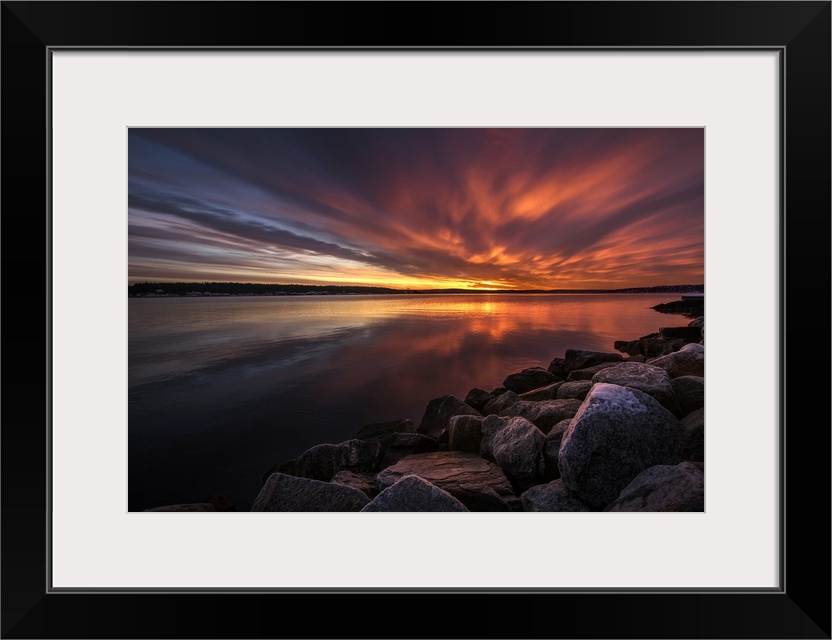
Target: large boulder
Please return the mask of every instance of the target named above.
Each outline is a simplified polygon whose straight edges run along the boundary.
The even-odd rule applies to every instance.
[[[531,422],[545,434],[556,424],[562,420],[574,417],[581,405],[581,401],[577,399],[561,399],[536,402],[519,401],[498,414],[501,417],[522,417]]]
[[[497,396],[491,401],[486,404],[481,415],[487,416],[499,413],[521,399],[519,395],[509,390]]]
[[[568,381],[559,387],[556,398],[559,399],[577,399],[582,401],[584,400],[592,385],[591,380],[582,380],[578,381]]]
[[[364,425],[358,432],[355,437],[366,442],[379,442],[385,447],[389,446],[394,433],[415,433],[416,428],[413,422],[407,418],[394,421]]]
[[[551,430],[546,435],[543,452],[544,462],[544,480],[549,481],[560,478],[560,473],[558,463],[559,453],[563,437],[566,431],[571,423],[571,419],[566,419],[553,426]]]
[[[695,376],[704,377],[704,346],[697,343],[692,343],[684,346],[677,352],[653,359],[649,363],[654,366],[660,367],[666,370],[671,378],[676,378],[682,376]]]
[[[680,452],[683,429],[679,420],[651,396],[638,390],[606,383],[595,383],[564,435],[559,454],[559,469],[566,488],[596,508],[602,508],[617,498],[622,489],[646,468],[659,464],[675,464],[681,461]]]
[[[524,511],[533,512],[588,512],[594,510],[589,505],[568,491],[561,480],[555,480],[549,483],[536,485],[523,492],[520,497]]]
[[[623,358],[619,353],[574,349],[567,349],[565,355],[565,361],[564,368],[567,373],[580,369],[585,369],[603,363],[615,363],[622,362]]]
[[[370,499],[374,498],[379,492],[378,488],[375,482],[375,474],[345,470],[337,473],[332,478],[331,483],[339,484],[359,490],[366,494]]]
[[[312,447],[296,458],[275,466],[263,475],[263,480],[273,473],[278,472],[289,475],[314,479],[329,482],[336,473],[343,470],[364,471],[376,471],[384,448],[380,442],[367,442],[357,439],[353,439],[339,444],[323,444]]]
[[[473,388],[468,393],[463,401],[477,411],[481,413],[483,409],[488,402],[496,397],[495,395],[479,388]]]
[[[649,512],[704,512],[704,473],[703,466],[694,462],[685,461],[677,465],[659,465],[648,468],[633,479],[621,492],[618,498],[606,507],[604,511]]]
[[[680,376],[671,380],[675,395],[682,411],[681,415],[684,416],[704,406],[704,378],[697,376]]]
[[[531,367],[509,375],[503,382],[503,386],[507,389],[519,394],[534,390],[559,381],[557,377],[542,367]]]
[[[704,407],[703,407],[692,412],[684,417],[681,422],[683,427],[683,441],[681,454],[683,459],[704,462],[705,454],[704,423]]]
[[[640,390],[655,398],[666,408],[678,417],[684,414],[677,400],[670,378],[664,369],[647,364],[631,362],[625,362],[598,372],[592,377],[592,384],[608,383]]]
[[[461,451],[473,453],[479,453],[482,436],[482,423],[484,418],[480,416],[469,416],[455,416],[450,420],[449,427],[449,450],[454,451]]]
[[[378,466],[380,470],[396,463],[403,458],[409,455],[428,452],[435,451],[439,448],[439,442],[435,439],[428,436],[416,433],[397,433],[392,436],[390,444],[385,451]]]
[[[470,511],[462,503],[447,492],[415,475],[409,475],[403,477],[395,483],[382,491],[370,502],[360,510],[364,512],[466,512]]]
[[[488,428],[484,431],[482,447],[504,472],[516,489],[522,491],[542,480],[544,471],[543,450],[545,435],[534,425],[523,417],[513,417],[502,421],[501,428],[492,429]],[[489,426],[496,425],[500,417],[490,416],[483,423],[490,421]]]
[[[325,482],[308,478],[298,477],[277,472],[270,475],[254,502],[251,511],[294,512],[358,512],[370,501],[368,496],[360,490],[340,484]]]
[[[451,494],[461,502],[471,511],[485,512],[514,511],[521,511],[521,504],[504,472],[495,464],[475,454],[463,452],[442,451],[433,453],[419,454],[406,457],[395,465],[380,472],[376,477],[377,484],[382,491],[407,475],[416,475]]]
[[[452,395],[446,395],[429,401],[424,414],[416,430],[419,433],[440,440],[446,435],[450,419],[457,415],[471,415],[480,416],[481,414],[463,401]]]

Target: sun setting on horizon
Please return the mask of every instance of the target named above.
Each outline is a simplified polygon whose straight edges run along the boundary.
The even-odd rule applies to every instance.
[[[129,282],[228,282],[379,286],[413,290],[464,289],[496,292],[529,289],[614,289],[704,282],[704,130],[700,128],[658,129],[463,128],[339,129],[288,128],[252,129],[139,128],[129,130]]]

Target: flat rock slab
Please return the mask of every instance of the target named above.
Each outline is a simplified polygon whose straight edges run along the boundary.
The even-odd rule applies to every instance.
[[[380,492],[371,502],[361,509],[362,512],[465,512],[469,511],[463,504],[449,493],[418,476],[409,475],[402,478],[394,484]]]
[[[371,473],[354,472],[347,470],[337,472],[330,482],[343,485],[362,491],[371,499],[378,495],[379,491],[375,481],[375,474]]]
[[[555,480],[546,484],[535,485],[527,490],[520,496],[524,511],[549,512],[588,512],[593,510],[589,505],[572,494],[568,491],[561,480]]]
[[[677,464],[680,460],[683,430],[681,422],[654,398],[639,390],[606,383],[595,383],[564,435],[559,454],[559,468],[563,482],[570,491],[596,508],[601,509],[617,498],[624,487],[646,468],[661,464]]]
[[[702,465],[688,461],[676,465],[659,465],[651,467],[641,473],[628,485],[622,491],[619,497],[605,509],[605,511],[626,512],[704,512],[704,471]]]
[[[270,475],[254,502],[251,511],[256,512],[264,511],[277,512],[357,512],[370,502],[369,497],[360,490],[340,484],[293,476],[277,472]]]
[[[416,475],[430,483],[446,491],[463,503],[471,511],[517,511],[521,509],[520,501],[513,492],[511,485],[504,472],[495,464],[475,454],[465,452],[442,451],[433,453],[419,454],[406,457],[395,465],[380,472],[375,478],[382,491],[407,475]]]

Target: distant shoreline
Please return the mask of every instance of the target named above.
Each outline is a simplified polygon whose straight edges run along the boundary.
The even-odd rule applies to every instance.
[[[626,288],[622,289],[550,289],[504,290],[432,289],[419,290],[353,286],[234,283],[136,283],[128,286],[128,297],[141,298],[173,297],[288,296],[321,295],[376,295],[473,294],[477,295],[488,294],[683,294],[704,294],[704,285],[680,285]]]

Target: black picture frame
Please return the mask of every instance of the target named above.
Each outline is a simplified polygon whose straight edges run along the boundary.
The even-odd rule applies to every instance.
[[[649,2],[325,3],[277,2],[2,2],[2,199],[4,295],[3,339],[7,349],[4,364],[2,446],[1,634],[3,638],[498,637],[521,638],[830,638],[830,369],[830,49],[830,2],[658,2]],[[681,47],[704,50],[767,49],[779,51],[783,84],[781,99],[781,239],[781,444],[782,548],[779,590],[640,592],[426,592],[184,593],[52,593],[48,580],[50,373],[49,256],[49,52],[64,47],[100,49],[134,47],[209,49],[218,47],[341,48],[555,48],[656,49]],[[532,539],[550,551],[557,541],[553,532],[529,532]],[[737,473],[753,473],[753,462],[738,462]],[[748,348],[776,349],[776,345],[744,345]]]

